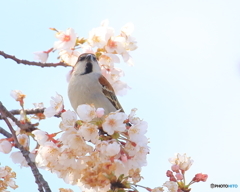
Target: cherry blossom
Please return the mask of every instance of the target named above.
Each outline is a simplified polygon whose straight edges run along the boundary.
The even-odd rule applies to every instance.
[[[138,123],[131,126],[128,131],[129,136],[131,141],[133,141],[137,143],[138,142],[142,142],[147,140],[143,138],[145,137],[144,135],[147,131],[147,122],[143,121],[141,121],[139,122]]]
[[[108,20],[104,20],[101,25],[100,27],[92,29],[89,33],[89,37],[87,41],[91,47],[95,47],[95,46],[99,48],[103,48],[107,43],[110,37],[113,36],[114,32],[114,29],[110,27],[108,27]]]
[[[75,112],[69,110],[65,112],[64,112],[61,114],[62,120],[59,126],[61,130],[65,131],[69,130],[74,129],[75,124],[77,120],[77,116]]]
[[[25,134],[21,134],[17,135],[18,142],[24,147],[24,148],[29,149],[29,146],[30,142],[29,137]]]
[[[96,125],[89,123],[83,123],[78,132],[86,141],[90,141],[94,143],[96,143],[96,140],[97,142],[99,136],[98,131],[98,127]]]
[[[0,140],[0,152],[7,154],[11,152],[12,148],[12,145],[8,140],[4,139],[5,140]]]
[[[13,98],[17,101],[23,102],[23,99],[27,96],[25,95],[19,90],[12,90],[10,94]]]
[[[114,63],[120,63],[120,60],[118,56],[114,54],[108,53],[104,53],[106,54],[102,54],[99,59],[99,62],[100,66],[104,66],[106,68],[113,67]]]
[[[44,115],[47,117],[53,117],[53,116],[58,114],[63,111],[64,107],[63,103],[63,99],[62,96],[57,93],[56,92],[56,96],[55,97],[51,97],[52,100],[50,101],[50,105],[52,105],[44,110]]]
[[[27,162],[20,151],[16,151],[18,152],[12,152],[10,156],[13,162],[13,163],[18,164],[20,164],[21,167],[28,167],[28,163]],[[33,153],[30,153],[29,156],[32,162],[33,161],[34,163],[35,159],[35,156],[37,156]]]
[[[179,153],[174,155],[176,156],[174,157],[169,159],[169,161],[170,163],[178,165],[181,170],[186,171],[190,168],[193,162],[193,160],[191,160],[191,157],[187,157],[186,154],[180,155]]]
[[[122,132],[123,131],[126,129],[124,122],[127,118],[127,115],[125,113],[119,112],[113,112],[115,113],[110,113],[106,118],[103,124],[102,123],[103,129],[103,130],[109,134],[110,135],[111,135],[116,131]]]
[[[14,180],[16,177],[16,173],[12,171],[12,169],[10,167],[6,166],[4,167],[0,167],[0,191],[3,192],[9,192],[5,190],[9,187],[13,189],[14,189],[18,188],[18,184],[17,186]]]
[[[169,192],[177,192],[178,190],[178,184],[177,186],[176,182],[170,181],[166,181],[163,185],[163,186],[167,187]]]
[[[34,135],[34,137],[36,140],[40,145],[44,145],[49,139],[47,132],[40,130],[35,130],[32,132]]]
[[[77,35],[74,30],[75,29],[70,28],[68,29],[64,32],[65,31],[61,31],[57,32],[56,37],[57,39],[58,37],[59,41],[56,41],[54,44],[54,49],[59,49],[57,50],[65,49],[69,49],[73,48],[76,42]]]
[[[78,58],[81,53],[75,50],[61,50],[59,53],[60,58],[66,63],[72,66],[75,66],[76,63]]]
[[[84,105],[79,105],[77,109],[77,113],[81,120],[88,122],[95,118],[96,116],[96,110],[94,106],[92,105],[86,104],[82,104]]]
[[[108,41],[105,47],[105,48],[108,53],[112,53],[116,52],[118,54],[123,54],[121,53],[125,52],[125,47],[124,49],[125,42],[125,38],[120,36],[115,36],[117,37],[111,37]]]
[[[112,143],[110,143],[106,146],[105,151],[107,156],[113,156],[117,155],[120,151],[120,145],[118,143],[114,142]]]

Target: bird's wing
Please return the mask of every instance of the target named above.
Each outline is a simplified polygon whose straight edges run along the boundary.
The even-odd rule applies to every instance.
[[[124,111],[117,98],[114,91],[113,87],[111,85],[103,75],[102,74],[99,78],[99,82],[102,86],[102,91],[105,96],[106,96],[116,109],[117,110],[122,109],[119,111],[123,112],[124,112]]]

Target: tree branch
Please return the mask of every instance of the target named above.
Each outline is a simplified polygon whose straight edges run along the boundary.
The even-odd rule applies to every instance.
[[[12,134],[11,134],[3,128],[0,127],[0,134],[4,135],[5,137],[10,138],[12,137]]]
[[[42,109],[37,108],[39,109],[31,109],[25,110],[25,113],[28,115],[33,114],[44,113],[45,108],[40,108]],[[21,110],[12,110],[10,111],[9,112],[13,115],[20,115]],[[3,119],[1,115],[0,116],[0,120]]]
[[[36,109],[32,109],[24,110],[27,115],[42,113],[43,114],[45,109],[47,108],[38,108]],[[20,115],[21,111],[22,110],[15,109],[17,110],[13,110],[9,111],[12,115]],[[61,115],[54,115],[54,117],[58,117],[57,118],[61,117]],[[4,119],[3,118],[0,113],[0,120]],[[29,128],[33,128],[32,126]],[[27,128],[22,128],[25,129]]]
[[[30,123],[26,122],[28,123],[23,124],[18,121],[11,112],[8,111],[2,104],[2,102],[0,102],[0,106],[1,116],[3,119],[5,116],[8,117],[15,122],[18,127],[26,131],[32,131],[36,129],[35,126]]]
[[[25,60],[21,60],[17,58],[14,56],[7,54],[2,51],[0,51],[0,55],[1,55],[6,59],[10,59],[15,61],[16,63],[21,64],[34,66],[38,66],[43,68],[44,67],[58,67],[56,66],[70,67],[70,65],[67,65],[67,64],[63,62],[55,63],[44,63],[31,61]]]
[[[9,128],[11,132],[14,139],[15,145],[21,152],[23,155],[28,164],[29,165],[36,180],[35,182],[37,183],[39,192],[51,192],[51,190],[48,184],[44,179],[42,175],[40,173],[35,163],[30,160],[29,154],[30,152],[23,147],[18,141],[17,137],[15,133],[15,131],[7,118],[7,117],[12,118],[8,115],[10,114],[12,115],[12,114],[8,112],[6,108],[3,106],[1,102],[0,103],[0,111],[2,115],[4,121],[5,121]]]

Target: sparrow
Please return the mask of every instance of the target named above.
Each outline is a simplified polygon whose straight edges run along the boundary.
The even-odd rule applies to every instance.
[[[68,88],[68,94],[70,102],[75,111],[77,111],[77,107],[82,104],[93,104],[97,108],[104,108],[105,116],[111,112],[115,112],[117,110],[124,112],[116,96],[113,88],[106,78],[102,75],[100,66],[99,65],[97,59],[95,55],[90,53],[84,53],[79,56],[75,66],[74,66],[69,83]]]

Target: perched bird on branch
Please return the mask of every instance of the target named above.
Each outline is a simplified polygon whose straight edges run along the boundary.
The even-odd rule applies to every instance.
[[[97,108],[104,108],[106,115],[117,110],[122,109],[119,111],[124,112],[115,94],[114,90],[111,85],[106,78],[102,75],[100,66],[99,65],[97,59],[95,55],[90,53],[85,53],[80,55],[76,64],[74,67],[71,77],[68,88],[68,94],[71,104],[76,112],[78,106],[82,104],[93,104]]]

